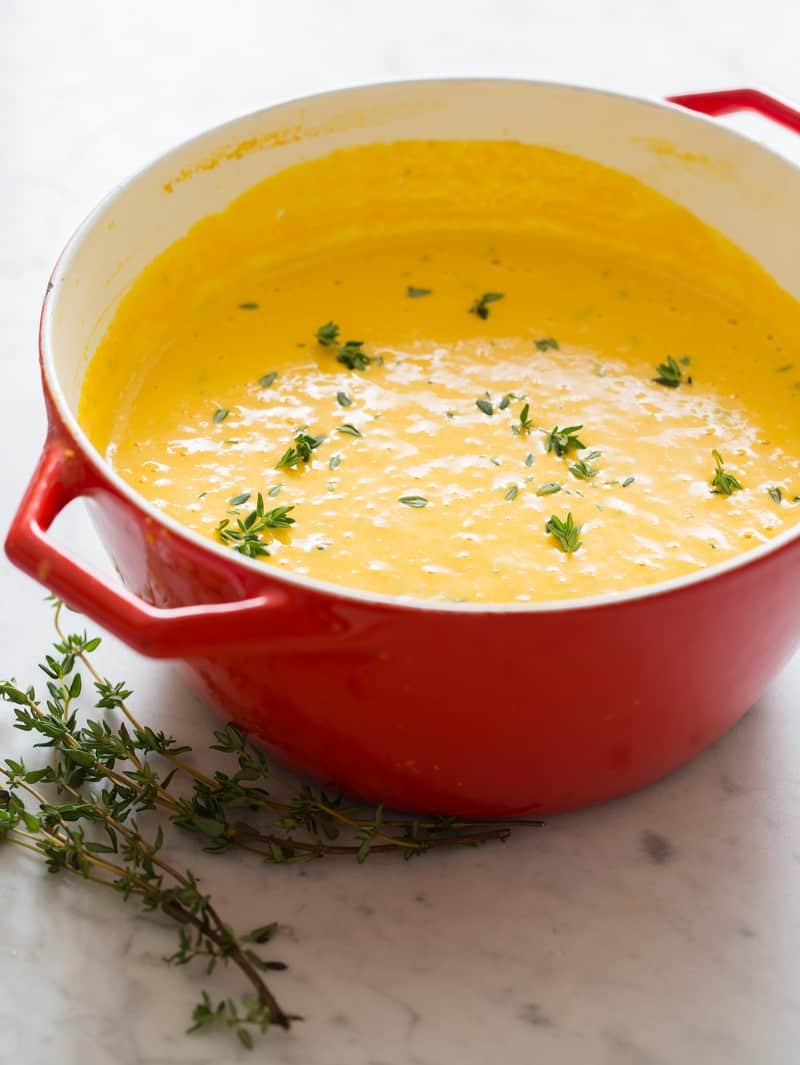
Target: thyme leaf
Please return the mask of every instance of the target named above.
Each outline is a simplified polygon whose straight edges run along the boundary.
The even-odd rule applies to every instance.
[[[504,298],[504,294],[496,292],[485,292],[473,302],[468,311],[476,315],[481,319],[485,320],[489,318],[490,310],[489,305]]]
[[[574,523],[573,515],[570,511],[565,519],[563,520],[552,514],[545,527],[547,533],[553,536],[561,550],[565,553],[574,553],[583,545],[579,538],[582,526]]]
[[[742,490],[742,485],[736,476],[725,469],[723,456],[715,448],[711,451],[715,461],[715,470],[711,482],[711,492],[715,494],[729,496],[735,491]]]
[[[560,458],[572,450],[583,449],[585,446],[575,434],[582,429],[584,425],[573,425],[561,429],[556,425],[547,433],[545,443],[545,452],[554,452]]]

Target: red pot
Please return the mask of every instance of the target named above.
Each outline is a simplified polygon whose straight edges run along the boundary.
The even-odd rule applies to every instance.
[[[564,86],[513,81],[455,80],[382,85],[327,94],[256,113],[205,134],[157,161],[109,197],[78,230],[56,267],[43,305],[40,358],[50,427],[43,455],[7,537],[6,549],[13,562],[143,654],[177,659],[201,695],[291,763],[349,793],[402,808],[490,816],[570,808],[616,796],[655,780],[713,742],[758,698],[800,639],[800,527],[726,564],[625,595],[539,605],[486,607],[396,601],[277,572],[191,533],[160,513],[118,477],[89,443],[75,417],[83,369],[120,296],[142,267],[193,223],[269,173],[345,145],[406,137],[514,138],[570,151],[629,172],[688,207],[756,257],[778,281],[800,298],[800,171],[755,143],[675,105],[715,114],[752,108],[800,131],[800,113],[753,90],[706,94],[663,104]],[[46,531],[62,506],[83,495],[126,588],[106,583],[51,542]]]

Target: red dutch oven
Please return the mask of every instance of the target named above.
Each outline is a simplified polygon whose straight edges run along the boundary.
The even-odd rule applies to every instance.
[[[800,170],[758,144],[691,112],[717,115],[749,108],[800,132],[800,112],[753,89],[702,94],[660,103],[566,86],[518,81],[468,79],[389,84],[335,92],[265,110],[208,132],[161,158],[111,195],[76,232],[55,269],[43,306],[39,349],[50,428],[40,462],[10,530],[6,546],[11,561],[142,654],[176,660],[201,696],[293,765],[351,794],[406,809],[477,816],[499,816],[572,808],[616,796],[660,778],[714,741],[751,706],[795,648],[800,637],[800,526],[737,559],[681,579],[617,595],[554,603],[489,607],[396,600],[277,572],[188,531],[136,494],[94,450],[75,417],[84,367],[123,293],[147,262],[199,220],[269,174],[344,146],[407,138],[511,138],[571,152],[632,174],[696,213],[754,256],[788,290],[800,299]],[[46,533],[59,510],[82,495],[125,586],[109,584],[58,547]]]

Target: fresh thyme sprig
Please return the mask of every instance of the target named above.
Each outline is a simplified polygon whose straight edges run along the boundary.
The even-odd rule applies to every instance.
[[[301,430],[294,438],[293,445],[288,448],[281,457],[275,468],[288,468],[295,469],[302,463],[307,463],[310,459],[312,452],[326,440],[324,435],[311,435]]]
[[[574,524],[573,515],[570,511],[564,521],[553,514],[545,525],[546,532],[553,536],[561,550],[566,553],[574,553],[583,545],[579,538],[583,526]]]
[[[732,473],[726,470],[724,466],[724,459],[718,450],[714,449],[711,451],[715,461],[715,470],[711,482],[711,492],[714,494],[729,496],[735,491],[742,490],[743,486],[736,476]]]
[[[201,958],[211,973],[217,964],[234,965],[250,983],[251,993],[214,1003],[205,990],[194,1011],[191,1031],[219,1024],[233,1031],[245,1047],[253,1046],[253,1036],[275,1025],[286,1028],[298,1017],[282,1010],[261,974],[286,968],[282,963],[262,959],[255,947],[270,940],[278,929],[274,921],[239,936],[221,916],[192,872],[177,869],[164,856],[165,837],[163,818],[196,835],[211,854],[235,847],[261,856],[267,862],[307,861],[329,855],[353,855],[361,863],[372,853],[396,851],[408,858],[432,849],[507,838],[509,830],[505,825],[477,824],[452,818],[418,820],[385,817],[382,807],[368,814],[308,785],[297,787],[275,776],[263,756],[233,724],[217,730],[213,750],[236,764],[233,772],[203,773],[185,760],[191,749],[139,722],[127,703],[132,693],[123,682],[113,683],[100,674],[91,659],[101,639],[65,632],[61,625],[62,604],[56,601],[55,622],[58,638],[41,666],[47,678],[47,700],[39,700],[33,687],[23,689],[13,680],[0,682],[0,697],[12,706],[16,727],[35,736],[53,755],[48,764],[33,769],[11,758],[0,766],[0,838],[41,856],[51,872],[70,874],[110,888],[126,899],[137,899],[145,912],[158,912],[178,924],[178,947],[168,961],[179,966]],[[80,713],[77,700],[87,697],[81,667],[94,682],[95,706],[105,712],[99,721]]]
[[[561,429],[556,425],[547,433],[545,441],[545,452],[554,452],[560,458],[572,450],[582,449],[586,446],[575,434],[582,429],[584,425],[573,425]]]
[[[222,543],[247,557],[255,558],[268,556],[270,552],[263,537],[265,530],[287,528],[295,523],[295,519],[288,516],[295,506],[279,506],[267,511],[261,492],[257,496],[256,507],[245,518],[237,517],[233,525],[230,518],[223,518],[214,529]],[[244,503],[249,499],[250,493],[243,493],[231,500],[231,504]]]

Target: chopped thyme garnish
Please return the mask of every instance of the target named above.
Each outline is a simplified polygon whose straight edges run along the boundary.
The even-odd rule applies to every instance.
[[[296,468],[299,464],[308,462],[312,453],[325,439],[324,435],[312,436],[301,431],[294,437],[294,446],[289,447],[276,465],[276,468]]]
[[[534,422],[529,417],[530,404],[526,402],[520,411],[519,420],[519,424],[512,425],[512,433],[518,436],[524,434],[529,433],[534,426]]]
[[[538,350],[543,352],[549,349],[556,350],[560,350],[559,344],[557,340],[551,337],[549,338],[543,338],[534,340],[534,344]]]
[[[345,423],[338,427],[336,431],[339,433],[356,437],[362,437],[360,430],[350,423]]]
[[[469,312],[477,315],[480,319],[485,320],[490,316],[489,304],[503,299],[505,294],[496,292],[487,292],[476,299],[469,309]]]
[[[778,487],[772,487],[768,489],[768,493],[772,500],[777,504],[781,504],[783,496],[782,495],[782,490]]]
[[[252,301],[248,301],[239,304],[239,309],[244,310],[255,310],[259,309],[259,303]]]
[[[791,371],[794,367],[794,363],[789,363],[781,366],[777,368],[776,373],[785,373]]]
[[[580,460],[569,467],[569,472],[573,474],[577,479],[587,481],[597,476],[598,470],[592,466],[590,462],[586,460]]]
[[[348,407],[352,404],[352,400],[344,391],[339,391],[336,395],[336,399],[340,406],[344,407]]]
[[[546,452],[553,451],[559,458],[568,453],[570,449],[581,449],[585,446],[575,434],[582,429],[584,425],[573,425],[561,429],[556,425],[546,434],[545,447]]]
[[[269,388],[278,379],[278,373],[273,371],[262,376],[259,380],[259,385],[264,388]]]
[[[364,371],[374,360],[362,351],[363,345],[363,341],[348,340],[339,350],[336,357],[337,361],[341,363],[351,370]]]
[[[337,455],[332,456],[329,462],[329,469],[334,470],[338,468],[341,462],[341,456],[337,454]]]
[[[494,413],[494,406],[490,399],[486,398],[482,398],[477,400],[476,401],[476,406],[486,415],[491,417]]]
[[[432,290],[428,288],[417,287],[408,284],[406,292],[407,297],[413,299],[427,296],[431,294]]]
[[[267,495],[270,497],[275,497],[279,494],[282,489],[283,485],[278,483],[277,485],[273,486],[268,490]]]
[[[566,553],[574,553],[583,545],[579,538],[582,527],[581,525],[575,525],[572,513],[569,512],[566,519],[562,521],[555,515],[551,515],[545,526],[546,532],[554,537],[561,550]]]
[[[532,467],[534,463],[534,457],[532,453],[528,453],[524,461],[524,465],[527,467]]]
[[[666,363],[659,364],[656,368],[657,372],[657,376],[651,380],[665,387],[676,388],[684,381],[683,371],[678,363],[672,356],[668,356]],[[687,377],[685,381],[689,384],[693,383],[691,377]]]
[[[536,492],[536,496],[546,496],[555,494],[561,491],[562,487],[559,482],[546,482],[539,487]]]
[[[255,558],[270,555],[263,536],[264,530],[290,527],[296,520],[288,515],[295,508],[291,506],[281,506],[265,512],[263,496],[259,493],[257,497],[256,508],[243,519],[237,517],[235,525],[232,525],[229,518],[222,519],[214,530],[223,544],[248,557]]]
[[[505,500],[509,501],[513,501],[517,497],[518,493],[518,487],[516,484],[512,484],[508,489],[505,494]]]
[[[742,485],[736,476],[724,469],[724,461],[722,456],[715,448],[711,451],[715,461],[715,471],[711,483],[711,490],[713,494],[717,494],[729,496],[735,491],[742,490]]]
[[[331,346],[337,343],[338,338],[340,331],[338,324],[330,321],[316,329],[315,337],[321,346]]]
[[[233,497],[229,500],[229,504],[234,507],[242,505],[250,499],[251,492],[247,491]]]
[[[621,486],[624,488],[632,484],[635,480],[635,476],[628,476],[621,482]]]
[[[398,502],[406,506],[414,508],[423,508],[427,505],[428,501],[426,498],[418,495],[413,495],[409,496],[399,497]]]
[[[230,412],[228,409],[223,408],[219,408],[214,411],[213,420],[214,424],[220,424],[226,419]]]

